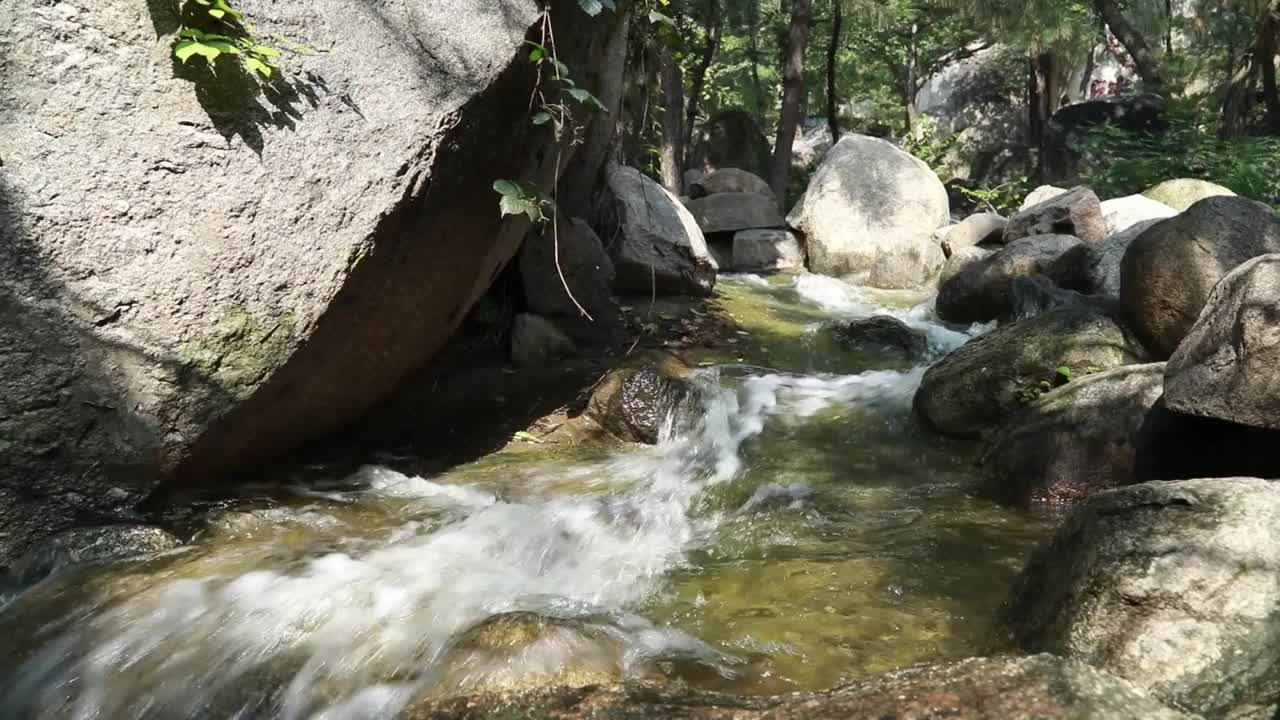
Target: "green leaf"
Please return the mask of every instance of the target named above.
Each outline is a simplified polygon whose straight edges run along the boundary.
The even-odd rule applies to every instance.
[[[545,442],[530,433],[525,431],[519,431],[514,434],[514,438],[537,444],[541,444]]]
[[[1058,375],[1068,379],[1072,376],[1072,372],[1069,366],[1061,366],[1056,369],[1056,372]]]
[[[178,37],[188,39],[201,40],[205,38],[205,33],[201,30],[197,28],[187,28],[183,27],[178,33]]]
[[[244,60],[245,66],[248,70],[265,78],[270,78],[272,74],[273,70],[272,66],[254,57],[250,57]]]
[[[197,55],[205,58],[207,62],[212,63],[222,54],[222,50],[214,45],[208,44],[193,40],[185,40],[179,42],[174,45],[174,55],[181,62],[185,63],[192,57]]]
[[[564,91],[580,103],[585,107],[607,112],[601,101],[588,91],[581,88],[569,88]]]
[[[281,52],[275,48],[270,46],[259,44],[253,44],[250,50],[257,55],[269,57],[281,57]]]
[[[493,189],[500,194],[506,196],[512,195],[521,196],[524,194],[522,189],[514,182],[508,180],[500,179],[493,182]]]
[[[541,111],[534,114],[532,118],[532,124],[537,125],[542,125],[550,121],[552,117],[549,112]]]
[[[228,42],[219,40],[205,42],[204,44],[214,48],[225,54],[239,55],[241,52],[239,48]]]
[[[603,10],[603,6],[600,0],[578,0],[579,7],[590,16],[596,16]]]
[[[553,59],[557,74],[558,77],[562,78],[566,78],[571,74],[569,67],[557,59]]]
[[[529,53],[528,60],[531,62],[537,62],[541,60],[545,55],[545,51],[540,48],[535,48]]]

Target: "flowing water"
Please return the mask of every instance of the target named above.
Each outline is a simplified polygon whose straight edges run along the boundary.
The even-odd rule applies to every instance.
[[[996,610],[1029,548],[1046,531],[1046,522],[971,497],[971,449],[940,440],[914,424],[909,403],[925,369],[851,353],[835,342],[830,323],[886,311],[927,332],[934,358],[982,330],[944,327],[904,300],[873,295],[828,278],[806,275],[768,280],[746,275],[721,282],[721,302],[749,331],[728,355],[711,356],[696,376],[702,400],[688,417],[673,418],[660,446],[613,455],[497,456],[427,479],[372,464],[322,490],[314,486],[228,504],[212,512],[190,546],[146,562],[88,568],[51,577],[0,609],[0,637],[13,644],[0,671],[0,716],[26,718],[381,718],[419,699],[485,689],[632,679],[678,679],[696,686],[749,694],[814,689],[906,664],[972,655],[985,649]]]

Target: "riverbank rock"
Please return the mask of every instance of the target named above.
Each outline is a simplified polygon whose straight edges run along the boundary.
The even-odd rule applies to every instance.
[[[1106,228],[1106,234],[1108,238],[1126,230],[1139,223],[1160,220],[1175,216],[1179,211],[1143,195],[1132,195],[1101,202],[1101,209]]]
[[[963,345],[927,370],[914,399],[915,410],[939,432],[959,437],[977,437],[998,428],[1016,412],[1037,398],[1043,383],[1053,384],[1061,366],[1079,372],[1089,368],[1104,370],[1145,361],[1145,353],[1134,337],[1115,319],[1113,312],[1091,304],[1057,307],[1035,318],[1002,326]]]
[[[831,150],[811,179],[805,194],[787,217],[787,222],[805,236],[810,271],[841,277],[867,271],[882,257],[904,256],[904,263],[919,252],[923,240],[932,243],[932,233],[949,220],[949,208],[945,188],[927,165],[886,141],[861,135],[845,135]]]
[[[1003,502],[1022,505],[1040,502],[1075,502],[1097,491],[1129,484],[1133,478],[1137,436],[1147,415],[1162,393],[1164,363],[1120,367],[1075,379],[1046,394],[1013,416],[993,435],[983,454],[984,494]]]
[[[0,37],[0,92],[0,248],[0,479],[0,564],[44,534],[73,526],[81,517],[119,518],[162,485],[193,485],[235,478],[299,444],[353,422],[438,350],[518,249],[530,221],[499,214],[494,181],[508,178],[545,189],[555,183],[555,134],[528,123],[528,97],[538,74],[519,48],[542,11],[534,0],[363,3],[247,0],[239,5],[264,39],[275,34],[334,52],[290,53],[267,92],[230,57],[220,58],[215,77],[200,59],[176,64],[169,46],[180,23],[177,4],[105,2],[73,8],[23,2],[6,7]],[[593,67],[596,32],[621,21],[616,13],[590,18],[567,5],[557,16],[560,59],[574,67]]]
[[[610,199],[598,224],[606,238],[616,238],[607,247],[616,269],[615,285],[618,289],[640,292],[651,291],[704,295],[712,292],[718,268],[708,249],[705,238],[694,217],[675,196],[634,168],[612,164],[606,171],[606,182]]]
[[[1003,243],[1003,233],[1008,221],[1000,215],[993,213],[979,213],[970,216],[947,230],[945,235],[941,240],[941,245],[945,255],[949,259],[957,250],[982,244]]]
[[[968,267],[992,255],[994,251],[983,247],[974,246],[956,250],[946,262],[939,276],[939,287]]]
[[[1011,315],[1011,288],[1014,278],[1042,274],[1062,255],[1081,243],[1080,239],[1066,235],[1039,235],[1014,241],[987,257],[967,265],[941,283],[936,303],[937,316],[946,321],[962,323],[983,322]]]
[[[616,271],[599,238],[586,222],[577,218],[558,221],[558,242],[549,225],[540,235],[526,239],[522,246],[519,257],[519,270],[526,305],[532,312],[544,315],[577,318],[581,314],[577,304],[595,317],[604,318],[617,310],[611,297]]]
[[[685,205],[703,232],[707,234],[752,229],[785,227],[786,222],[778,211],[776,200],[769,196],[751,192],[722,192],[687,201]]]
[[[1136,238],[1125,252],[1121,268],[1121,302],[1129,322],[1150,350],[1165,359],[1174,351],[1201,313],[1213,288],[1230,271],[1246,261],[1263,254],[1280,252],[1280,215],[1262,203],[1235,197],[1213,197],[1201,201],[1179,215],[1152,226]]]
[[[705,176],[700,176],[692,182],[685,182],[691,197],[695,199],[719,193],[755,193],[776,200],[772,189],[761,177],[739,168],[728,167],[717,170]]]
[[[1280,430],[1280,255],[1270,254],[1250,260],[1228,274],[1212,291],[1203,312],[1170,358],[1165,401],[1170,409],[1180,413],[1213,418],[1250,426]]]
[[[902,321],[894,317],[886,315],[880,315],[853,321],[841,329],[840,334],[843,341],[854,350],[860,352],[888,354],[907,360],[919,359],[925,355],[928,349],[928,340],[923,332],[912,328]]]
[[[1219,478],[1147,483],[1093,495],[1033,556],[1014,589],[1006,615],[1013,641],[1021,648],[1065,655],[1128,679],[1164,701],[1215,718],[1246,707],[1265,708],[1280,701],[1280,558],[1280,484],[1252,478]]]
[[[1103,218],[1101,204],[1097,196],[1089,188],[1077,187],[1063,193],[1054,195],[1037,204],[1026,207],[1010,218],[1004,232],[1004,243],[1010,243],[1026,237],[1040,235],[1071,235],[1087,243],[1101,242],[1107,235],[1106,223]]]
[[[1161,220],[1148,220],[1139,222],[1110,236],[1101,243],[1082,244],[1069,250],[1050,265],[1047,274],[1061,287],[1083,293],[1118,298],[1120,293],[1121,266],[1124,255],[1130,245],[1140,234]]]
[[[824,692],[806,692],[768,697],[749,697],[700,692],[682,688],[641,685],[547,689],[524,693],[466,697],[421,703],[402,714],[403,720],[479,720],[496,717],[518,717],[530,720],[850,720],[872,719],[923,720],[1009,720],[1027,718],[1062,720],[1189,720],[1193,717],[1161,704],[1127,681],[1076,662],[1043,654],[1026,657],[975,658],[949,663],[903,669]]]
[[[739,231],[734,234],[731,264],[733,270],[743,272],[768,272],[782,270],[801,269],[804,265],[804,253],[798,240],[791,231],[783,229],[752,229]]]
[[[1234,192],[1227,188],[1208,181],[1196,179],[1174,179],[1162,182],[1143,192],[1144,196],[1173,208],[1179,212],[1185,211],[1201,200],[1211,197],[1236,196]]]
[[[893,252],[880,255],[872,265],[866,276],[866,283],[872,287],[884,289],[914,289],[928,286],[936,280],[946,262],[945,254],[939,245],[931,239],[920,238],[902,245]]]
[[[683,403],[693,398],[696,392],[687,378],[691,370],[671,355],[656,353],[629,366],[611,370],[595,388],[583,413],[612,435],[624,441],[655,445],[661,438],[664,425],[675,419]]]

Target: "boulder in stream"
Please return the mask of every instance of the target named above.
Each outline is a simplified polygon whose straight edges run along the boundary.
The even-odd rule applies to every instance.
[[[1051,264],[1045,273],[1061,287],[1087,294],[1094,294],[1117,298],[1120,294],[1121,266],[1124,255],[1130,245],[1138,236],[1162,220],[1154,219],[1138,222],[1110,236],[1101,243],[1085,243],[1070,249]]]
[[[928,261],[920,252],[922,241],[936,246],[931,234],[949,220],[949,206],[946,191],[938,177],[925,163],[884,140],[849,133],[831,149],[811,179],[807,191],[787,217],[787,222],[805,236],[810,271],[839,277],[866,272],[884,257],[904,256],[904,263]],[[915,275],[922,276],[928,272],[923,266]],[[911,274],[898,271],[895,277]]]
[[[1025,505],[1037,502],[1067,502],[1079,500],[1097,491],[1130,484],[1134,471],[1137,437],[1148,412],[1161,396],[1164,363],[1125,366],[1075,379],[1046,394],[1010,418],[990,439],[981,461],[984,477],[983,494],[1009,504]]]
[[[1063,367],[1076,374],[1143,362],[1147,355],[1135,338],[1118,322],[1112,309],[1094,304],[1058,306],[1034,318],[1008,324],[972,340],[928,369],[913,400],[916,411],[940,432],[959,437],[978,437],[1000,427],[1016,412],[1037,399],[1045,386],[1052,386]]]
[[[928,352],[928,341],[924,332],[912,328],[902,321],[890,315],[878,315],[871,317],[853,321],[840,329],[841,339],[855,351],[868,353],[887,354],[906,360],[918,360]]]
[[[639,684],[550,689],[425,701],[412,706],[401,716],[403,720],[481,720],[498,716],[537,720],[812,720],[934,720],[1010,720],[1028,718],[1064,720],[1193,720],[1192,716],[1166,706],[1127,681],[1081,663],[1043,654],[1026,657],[973,658],[954,662],[903,669],[822,692],[802,692],[776,696],[756,697],[709,693],[683,688]]]
[[[695,390],[687,378],[691,370],[678,359],[663,353],[654,353],[647,357],[638,358],[631,365],[612,370],[595,386],[584,413],[610,434],[624,441],[655,445],[660,440],[665,424],[678,419],[677,414],[683,404],[695,396]]]
[[[1012,283],[1015,278],[1043,273],[1062,255],[1081,243],[1080,239],[1067,235],[1039,235],[1021,239],[1007,245],[982,260],[968,264],[941,283],[936,303],[937,315],[945,321],[961,323],[983,322],[1012,316]]]
[[[1162,700],[1209,717],[1271,717],[1280,694],[1280,483],[1252,478],[1220,478],[1148,483],[1095,494],[1070,516],[1049,542],[1037,549],[1017,583],[1006,612],[1012,641],[1030,652],[1050,652],[1082,661],[1131,681]]]
[[[1280,215],[1263,203],[1237,197],[1213,197],[1200,201],[1184,212],[1150,227],[1135,239],[1125,252],[1121,267],[1120,298],[1127,320],[1151,351],[1165,358],[1171,355],[1199,317],[1215,285],[1232,270],[1248,260],[1263,254],[1280,252]]]
[[[739,231],[734,234],[731,264],[733,270],[743,272],[764,272],[781,270],[802,269],[804,265],[804,253],[798,240],[791,231],[783,229],[751,229]]]
[[[958,250],[982,244],[1003,243],[1003,233],[1008,221],[1000,215],[993,213],[977,213],[966,218],[958,224],[947,229],[945,236],[940,241],[945,254],[948,259]]]

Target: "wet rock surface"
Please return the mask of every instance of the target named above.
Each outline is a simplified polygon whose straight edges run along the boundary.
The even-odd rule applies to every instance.
[[[965,264],[940,284],[936,305],[939,317],[950,322],[984,322],[1012,315],[1013,308],[1012,284],[1015,278],[1043,274],[1060,256],[1082,243],[1080,239],[1070,235],[1040,235],[1015,241],[978,261]]]
[[[923,332],[913,329],[902,321],[891,316],[880,315],[865,319],[851,322],[840,330],[841,339],[855,351],[887,353],[906,359],[921,359],[928,351],[928,340]]]
[[[664,424],[673,419],[673,415],[682,403],[693,397],[695,391],[686,379],[689,369],[671,356],[655,354],[647,360],[609,372],[592,393],[585,414],[614,436],[625,441],[654,445],[660,439]]]

